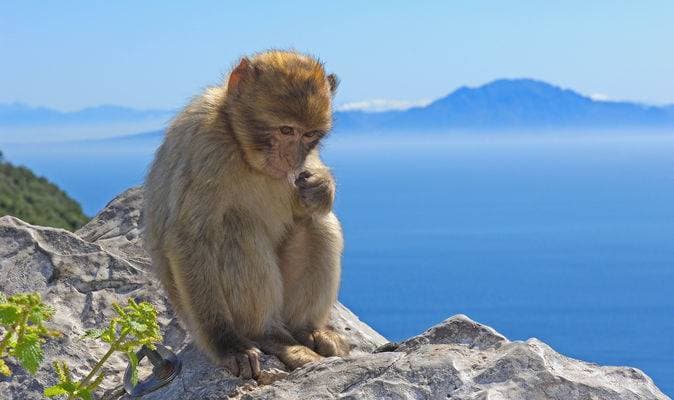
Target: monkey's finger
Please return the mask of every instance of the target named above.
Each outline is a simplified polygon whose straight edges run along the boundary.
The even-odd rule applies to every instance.
[[[240,372],[239,376],[243,379],[252,379],[253,375],[251,368],[251,364],[248,357],[247,353],[236,354],[238,355],[236,357]]]
[[[248,357],[252,373],[252,377],[255,379],[259,377],[261,370],[260,361],[260,357],[259,352],[255,349],[245,350]]]
[[[323,331],[325,335],[328,335],[335,346],[337,352],[336,355],[343,356],[348,355],[351,349],[351,345],[347,343],[344,339],[345,338],[333,330],[331,330],[335,328],[331,328]]]
[[[310,171],[304,170],[298,175],[298,179],[307,179],[313,175]]]
[[[316,351],[316,343],[313,331],[312,333],[307,333],[305,340],[305,345],[315,351]]]
[[[238,366],[238,363],[235,356],[233,355],[228,355],[223,358],[222,363],[223,367],[228,370],[231,374],[235,376],[239,376],[240,370]]]
[[[295,185],[300,188],[302,188],[314,186],[320,183],[319,177],[307,171],[303,171],[298,177],[295,181]]]
[[[320,331],[314,332],[314,336],[316,344],[316,352],[324,356],[328,357],[338,355],[338,352],[336,344],[332,337],[324,332]]]
[[[327,196],[329,190],[327,185],[318,184],[320,185],[310,187],[302,188],[299,193],[301,198],[307,203],[312,203],[319,202]]]

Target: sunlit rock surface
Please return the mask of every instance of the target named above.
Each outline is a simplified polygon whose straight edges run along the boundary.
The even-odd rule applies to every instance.
[[[60,229],[33,226],[10,216],[0,217],[0,290],[8,294],[37,290],[57,311],[51,326],[65,334],[47,343],[45,361],[36,376],[30,376],[10,361],[10,368],[16,372],[12,378],[0,378],[0,399],[41,399],[43,388],[56,382],[50,366],[53,360],[65,360],[80,378],[108,349],[96,341],[80,339],[86,329],[102,326],[112,314],[112,302],[123,302],[129,297],[152,302],[158,308],[166,345],[170,346],[184,362],[182,372],[171,384],[143,398],[150,399],[217,399],[231,397],[246,399],[464,399],[487,400],[544,399],[667,399],[646,375],[634,368],[598,366],[562,356],[536,338],[523,342],[510,342],[491,328],[477,323],[462,315],[454,316],[421,334],[380,352],[372,351],[388,342],[339,303],[333,310],[331,324],[348,337],[355,350],[346,359],[332,358],[307,366],[269,384],[240,380],[208,362],[191,344],[189,336],[174,319],[161,287],[150,272],[150,260],[141,247],[139,226],[142,192],[136,187],[117,197],[89,223],[74,234]],[[114,356],[108,364],[103,385],[108,398],[117,398],[126,362],[123,358]],[[278,377],[283,366],[275,357],[265,356],[262,366]]]

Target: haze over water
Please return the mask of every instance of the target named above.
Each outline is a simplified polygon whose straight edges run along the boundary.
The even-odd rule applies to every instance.
[[[571,134],[526,135],[470,135],[375,137],[346,136],[330,138],[323,153],[338,181],[337,213],[342,221],[346,240],[341,300],[361,318],[390,339],[399,340],[418,333],[453,314],[462,313],[491,326],[513,340],[537,337],[568,356],[603,364],[636,366],[650,375],[665,393],[674,393],[674,295],[674,134]],[[153,139],[58,144],[2,145],[7,160],[27,166],[55,182],[83,204],[85,211],[91,216],[120,191],[140,183],[158,141]]]

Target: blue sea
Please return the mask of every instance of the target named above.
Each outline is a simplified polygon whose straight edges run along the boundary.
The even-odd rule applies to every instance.
[[[634,366],[648,373],[664,392],[674,394],[674,132],[667,134],[624,133],[618,134],[549,133],[517,135],[452,134],[440,135],[335,135],[324,145],[324,158],[333,168],[338,184],[337,212],[343,223],[346,241],[340,299],[366,322],[393,341],[414,335],[452,315],[460,313],[493,327],[512,340],[537,337],[565,355],[601,364]],[[92,215],[121,190],[141,182],[159,139],[146,138],[60,144],[0,145],[8,161],[26,165],[55,182],[82,203],[86,212]]]

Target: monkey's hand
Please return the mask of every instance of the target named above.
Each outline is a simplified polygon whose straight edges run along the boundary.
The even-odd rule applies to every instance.
[[[262,353],[257,347],[251,347],[251,348],[238,352],[233,352],[225,355],[222,360],[222,365],[234,375],[242,378],[243,379],[256,379],[261,374],[260,359]]]
[[[300,173],[294,183],[298,189],[299,199],[304,209],[310,213],[326,214],[332,209],[335,193],[335,184],[334,179],[327,168],[326,170],[310,171],[305,170]]]

